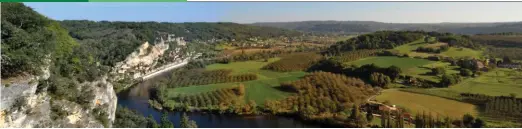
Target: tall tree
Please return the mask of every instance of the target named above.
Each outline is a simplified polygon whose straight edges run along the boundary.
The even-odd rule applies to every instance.
[[[197,125],[195,121],[191,120],[189,120],[189,117],[185,114],[187,113],[182,113],[182,116],[180,122],[180,127],[183,128],[197,128]]]
[[[164,112],[161,117],[160,124],[160,128],[174,128],[174,124],[168,119],[168,113],[166,112]]]

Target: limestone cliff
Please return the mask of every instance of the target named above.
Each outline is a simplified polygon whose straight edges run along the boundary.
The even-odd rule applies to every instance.
[[[82,83],[78,88],[91,88],[94,94],[94,99],[88,101],[90,106],[87,108],[76,103],[65,100],[52,99],[50,95],[45,91],[41,92],[37,91],[38,82],[35,80],[42,79],[46,79],[50,76],[44,74],[44,76],[37,77],[33,76],[28,76],[24,78],[18,78],[8,82],[2,82],[0,89],[1,93],[0,118],[0,128],[22,128],[45,127],[101,127],[110,127],[115,118],[115,114],[117,103],[117,98],[112,85],[106,81],[106,77],[98,81]],[[96,115],[95,111],[104,111],[103,115]],[[59,115],[61,117],[53,117]]]

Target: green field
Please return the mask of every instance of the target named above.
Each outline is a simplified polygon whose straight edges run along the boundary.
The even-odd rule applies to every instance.
[[[450,57],[458,57],[456,58],[463,57],[469,57],[478,58],[482,55],[482,51],[479,51],[467,48],[458,48],[450,47],[449,51],[443,52],[439,55]]]
[[[455,70],[459,67],[457,66],[450,66],[450,63],[444,62],[433,62],[429,64],[428,64],[418,67],[414,67],[409,69],[403,70],[403,74],[407,75],[411,75],[411,76],[425,79],[430,80],[435,82],[439,82],[441,77],[440,76],[436,76],[429,74],[431,72],[431,68],[442,67],[443,67],[446,69],[446,73],[450,74],[459,73],[459,71]]]
[[[266,99],[270,99],[272,100],[285,98],[287,96],[291,94],[291,93],[284,92],[277,89],[278,86],[283,82],[297,80],[302,77],[307,73],[303,72],[277,72],[265,70],[261,70],[260,68],[269,63],[277,60],[280,58],[272,58],[267,62],[257,61],[235,62],[228,64],[216,64],[210,65],[206,67],[207,70],[224,69],[229,69],[233,70],[233,74],[249,73],[253,73],[259,75],[257,80],[243,82],[227,83],[200,85],[178,88],[173,88],[168,90],[169,97],[177,96],[175,95],[180,94],[193,94],[207,92],[223,88],[227,88],[236,87],[239,83],[243,83],[246,89],[245,102],[247,102],[250,100],[254,100],[258,105],[262,106]]]
[[[437,82],[441,79],[439,76],[430,75],[429,73],[431,72],[431,68],[439,67],[443,67],[446,69],[446,73],[460,73],[456,70],[457,66],[452,66],[448,63],[432,61],[424,59],[408,58],[404,57],[386,56],[379,56],[377,57],[373,57],[365,58],[355,61],[346,63],[349,64],[353,64],[361,66],[361,65],[368,64],[372,64],[372,63],[380,67],[388,67],[392,65],[394,65],[401,68],[403,72],[402,74],[425,79]]]
[[[458,84],[447,88],[423,89],[417,89],[420,90],[426,90],[424,91],[418,91],[424,93],[433,93],[433,95],[441,96],[442,97],[449,96],[449,94],[468,93],[476,93],[489,95],[494,96],[498,96],[502,95],[507,96],[511,93],[516,93],[514,94],[522,95],[522,72],[514,70],[498,68],[494,70],[486,73],[476,78],[469,78]],[[440,93],[442,95],[437,95]]]
[[[407,69],[421,66],[433,63],[435,62],[423,59],[419,59],[403,57],[389,56],[379,56],[377,57],[370,57],[361,59],[356,61],[348,62],[348,64],[353,64],[361,66],[362,65],[368,64],[372,64],[372,63],[380,67],[388,67],[394,65],[404,70]]]
[[[473,115],[477,115],[476,106],[471,104],[470,104],[448,99],[427,95],[413,93],[400,91],[395,89],[389,89],[391,90],[386,90],[382,92],[382,94],[376,97],[376,100],[380,102],[387,101],[394,105],[401,107],[406,107],[412,114],[421,113],[424,111],[427,113],[431,111],[432,115],[449,116],[455,118],[461,118],[463,114],[469,113]]]
[[[447,51],[443,52],[439,54],[431,53],[415,52],[415,50],[419,47],[428,47],[433,44],[426,43],[421,39],[422,40],[417,40],[413,42],[399,46],[400,47],[393,48],[403,54],[407,54],[411,57],[415,57],[417,56],[422,57],[435,56],[437,55],[449,57],[454,57],[458,58],[463,57],[471,57],[478,58],[482,55],[482,51],[475,50],[467,48],[458,48],[452,47]]]
[[[394,48],[394,49],[399,51],[400,53],[407,54],[413,51],[414,50],[415,50],[419,47],[426,45],[426,42],[425,44],[424,39],[420,39],[418,40],[417,40],[413,42],[399,46]]]
[[[206,70],[228,69],[230,69],[233,71],[232,74],[239,74],[250,73],[257,74],[259,79],[265,79],[283,77],[288,76],[286,73],[276,72],[265,70],[261,70],[262,67],[268,64],[279,60],[281,58],[270,58],[267,63],[261,60],[250,61],[238,62],[234,62],[227,64],[213,64],[206,67]]]

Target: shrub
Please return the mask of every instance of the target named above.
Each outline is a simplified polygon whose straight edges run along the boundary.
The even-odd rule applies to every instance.
[[[465,76],[470,76],[474,73],[470,70],[468,69],[461,69],[460,71],[460,75]]]

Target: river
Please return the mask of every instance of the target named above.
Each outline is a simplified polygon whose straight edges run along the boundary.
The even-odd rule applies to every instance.
[[[187,113],[191,120],[195,120],[199,128],[317,128],[322,126],[312,124],[308,124],[298,120],[289,117],[273,116],[259,115],[261,116],[248,116],[246,117],[234,115],[227,115],[196,112],[191,113]],[[170,72],[167,72],[147,80],[119,93],[118,96],[118,104],[133,110],[137,111],[145,116],[152,115],[156,121],[159,121],[162,114],[162,112],[154,109],[150,107],[148,103],[149,95],[148,91],[151,86],[160,79],[169,77]],[[179,125],[181,112],[169,112],[169,118],[175,125],[177,128]]]

